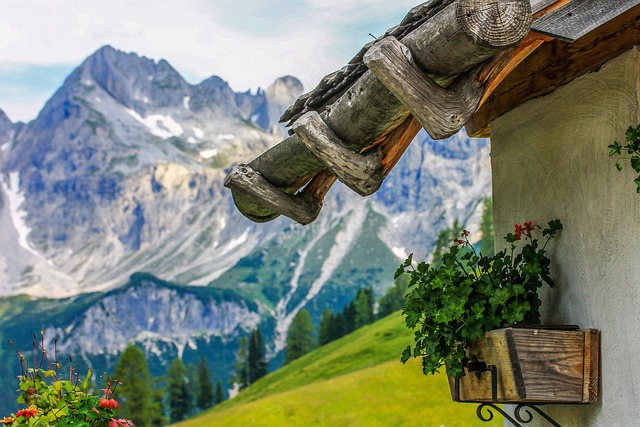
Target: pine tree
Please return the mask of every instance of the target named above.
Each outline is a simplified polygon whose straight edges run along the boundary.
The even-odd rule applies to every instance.
[[[224,393],[221,380],[218,380],[216,390],[216,396],[215,403],[217,404],[223,402],[225,399]]]
[[[354,323],[355,329],[361,328],[363,326],[370,324],[375,320],[374,309],[374,300],[372,287],[365,289],[358,289],[358,290],[354,304],[355,310]]]
[[[338,313],[333,316],[333,320],[330,326],[330,333],[331,341],[337,340],[345,335],[346,333],[344,310],[343,309],[343,313]]]
[[[246,388],[250,384],[249,379],[248,352],[248,341],[247,337],[242,337],[239,341],[239,346],[238,351],[236,356],[235,373],[233,380],[233,383],[238,384],[239,389],[242,390]]]
[[[333,313],[327,308],[325,308],[321,320],[319,328],[318,339],[318,345],[324,345],[330,342],[334,339],[332,334],[333,324],[335,320]]]
[[[379,302],[377,318],[383,318],[403,308],[405,303],[405,295],[408,285],[408,275],[403,274],[395,281],[393,286],[389,288]]]
[[[480,253],[486,256],[492,256],[495,254],[494,239],[492,198],[489,196],[484,199],[484,206],[480,226],[480,232],[482,236],[482,239],[480,243]]]
[[[169,412],[170,418],[173,423],[184,419],[190,414],[192,397],[190,391],[190,385],[187,379],[187,371],[185,366],[180,358],[175,358],[172,363],[167,374],[167,385]]]
[[[352,300],[349,305],[345,306],[343,310],[342,316],[343,326],[342,332],[342,336],[347,335],[354,331],[356,327],[355,326],[356,309],[354,300]]]
[[[153,380],[154,386],[152,386],[152,406],[153,408],[150,421],[150,425],[155,426],[163,426],[169,423],[169,419],[165,416],[164,403],[164,389],[155,385],[161,378],[157,378]]]
[[[204,356],[202,356],[197,370],[198,375],[197,386],[197,406],[203,410],[215,405],[214,385]]]
[[[122,384],[117,388],[121,405],[117,412],[120,417],[132,420],[137,427],[156,427],[152,423],[156,411],[160,412],[160,408],[157,408],[153,401],[153,391],[151,387],[151,378],[147,368],[146,357],[142,350],[134,345],[129,345],[122,354],[116,366],[116,370],[119,374],[118,379]]]
[[[267,363],[265,357],[265,350],[259,328],[255,328],[252,333],[249,341],[248,362],[248,376],[249,384],[252,384],[262,377],[267,374]]]
[[[454,239],[459,238],[465,226],[458,223],[460,222],[456,219],[451,227],[440,231],[436,239],[434,250],[432,254],[432,265],[437,268],[441,262],[444,253],[448,252],[452,244]]]
[[[285,353],[285,365],[296,359],[308,353],[314,348],[313,331],[312,321],[310,313],[305,309],[301,309],[294,317],[288,331],[287,335]]]

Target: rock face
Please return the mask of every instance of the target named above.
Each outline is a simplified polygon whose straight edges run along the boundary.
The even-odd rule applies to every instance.
[[[300,82],[291,75],[278,79],[264,91],[236,93],[216,75],[196,85],[189,84],[165,61],[158,62],[105,46],[82,63],[52,97],[32,123],[14,125],[0,111],[0,313],[6,305],[16,316],[0,319],[0,335],[30,347],[30,334],[45,328],[47,338],[60,337],[59,349],[76,355],[95,370],[112,370],[119,353],[131,341],[145,349],[153,374],[162,374],[175,356],[194,363],[206,354],[211,368],[225,380],[230,379],[239,337],[260,326],[270,355],[276,362],[292,318],[305,306],[317,322],[326,306],[338,310],[353,298],[358,288],[372,286],[378,298],[390,284],[398,264],[411,251],[420,259],[429,255],[438,232],[457,219],[476,231],[483,200],[490,191],[489,142],[458,135],[446,141],[434,141],[421,132],[377,194],[364,199],[337,183],[325,199],[325,208],[316,222],[304,228],[282,217],[267,224],[254,224],[237,212],[222,182],[229,164],[248,161],[283,138],[284,129],[277,122],[280,115],[303,91]],[[0,366],[0,390],[12,390],[15,373]],[[2,394],[0,403],[12,400]]]
[[[103,47],[76,69],[48,102],[37,118],[15,134],[9,148],[2,153],[1,182],[9,206],[0,215],[0,230],[20,244],[15,251],[0,251],[0,261],[4,259],[6,281],[0,285],[0,296],[26,292],[38,296],[66,296],[88,291],[109,289],[122,284],[135,271],[152,271],[162,277],[191,284],[204,285],[230,267],[270,230],[264,227],[258,228],[236,214],[222,185],[223,167],[269,147],[275,140],[272,117],[286,106],[279,103],[299,95],[302,86],[292,78],[279,79],[268,92],[235,94],[221,78],[213,77],[195,86],[190,85],[165,61],[158,62]]]

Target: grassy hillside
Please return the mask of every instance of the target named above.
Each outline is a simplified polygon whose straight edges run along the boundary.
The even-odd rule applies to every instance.
[[[426,377],[422,374],[419,361],[413,361],[403,366],[398,360],[402,350],[411,340],[411,333],[404,328],[402,317],[397,313],[328,345],[324,346],[262,379],[236,397],[195,418],[175,425],[177,427],[242,426],[396,426],[413,424],[422,426],[449,427],[503,425],[480,422],[475,416],[475,405],[452,404],[446,377],[442,375]]]

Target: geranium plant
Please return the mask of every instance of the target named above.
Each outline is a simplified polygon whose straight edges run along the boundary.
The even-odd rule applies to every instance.
[[[119,382],[106,377],[106,387],[97,396],[91,392],[90,383],[92,373],[90,369],[83,379],[78,373],[78,368],[73,366],[73,360],[69,358],[69,368],[63,370],[57,356],[56,346],[54,343],[54,360],[50,360],[44,342],[44,333],[39,341],[34,335],[33,350],[33,363],[30,367],[26,356],[20,352],[9,342],[18,355],[22,373],[18,377],[19,383],[17,403],[27,406],[8,417],[0,418],[0,425],[15,427],[23,426],[90,427],[134,427],[130,420],[114,419],[119,403],[112,397]]]
[[[545,252],[546,244],[563,228],[560,220],[552,220],[545,229],[530,222],[516,225],[514,232],[504,237],[510,247],[492,256],[484,256],[476,251],[469,241],[469,232],[465,229],[436,267],[422,261],[414,267],[412,253],[397,271],[395,278],[405,273],[409,275],[409,288],[403,310],[406,326],[415,332],[415,345],[406,347],[401,359],[404,363],[411,357],[422,357],[423,373],[436,373],[442,366],[446,366],[448,373],[457,377],[463,376],[467,361],[466,350],[471,343],[485,332],[507,325],[540,323],[540,300],[537,290],[545,284],[555,286],[550,276],[550,261]],[[542,230],[542,236],[546,239],[541,247],[534,235],[538,230]]]
[[[619,157],[615,164],[615,165],[619,172],[623,168],[620,160],[629,160],[633,170],[639,174],[634,180],[637,193],[640,194],[640,125],[628,128],[625,134],[627,144],[623,146],[617,141],[607,147],[610,149],[609,156],[613,156],[618,155]],[[626,156],[623,155],[624,152]]]

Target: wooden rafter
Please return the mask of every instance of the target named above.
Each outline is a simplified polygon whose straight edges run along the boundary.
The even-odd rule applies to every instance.
[[[528,0],[456,0],[402,39],[403,45],[407,47],[418,67],[440,85],[446,86],[457,76],[466,72],[487,59],[519,43],[528,34],[531,21],[531,6]],[[367,71],[338,99],[321,113],[322,120],[344,145],[354,151],[363,152],[385,139],[384,147],[391,154],[383,156],[382,165],[394,164],[406,147],[406,139],[402,133],[389,129],[400,129],[414,135],[416,128],[410,118],[409,109],[389,91],[371,71]],[[324,173],[327,166],[304,146],[298,135],[293,135],[260,156],[247,165],[270,185],[268,193],[272,190],[289,193],[322,195],[334,179],[332,175]],[[234,179],[241,177],[234,175],[225,183],[232,191],[235,204],[244,215],[255,221],[268,221],[281,214],[288,215],[274,203],[262,203],[260,195],[234,183]],[[397,150],[390,149],[388,145],[399,140],[403,143]],[[308,190],[298,190],[312,179]],[[401,138],[395,141],[386,139],[390,135]],[[321,172],[323,177],[313,180]]]

